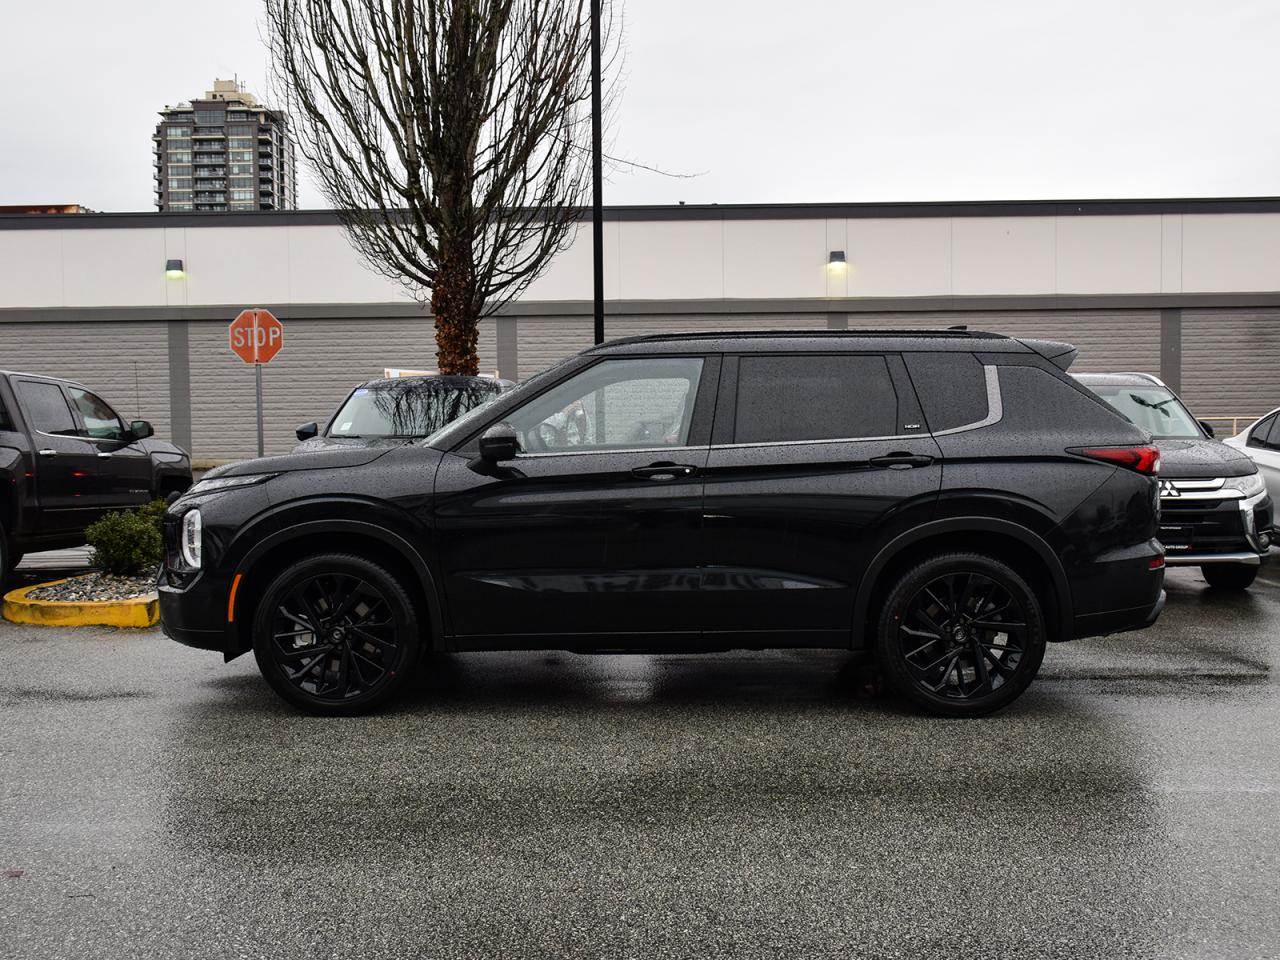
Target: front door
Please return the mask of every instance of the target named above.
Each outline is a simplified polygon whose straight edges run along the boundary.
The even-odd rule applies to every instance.
[[[928,520],[941,484],[941,453],[926,429],[900,357],[863,354],[752,356],[726,359],[705,489],[706,566],[702,586],[708,603],[706,640],[774,646],[828,646],[848,643],[857,586],[887,524]]]
[[[108,509],[137,508],[150,500],[152,489],[152,467],[150,457],[138,441],[133,440],[128,427],[112,407],[96,395],[78,387],[67,386],[67,392],[80,419],[80,433],[95,444],[97,459],[96,489],[101,504]]]
[[[55,534],[79,533],[102,513],[102,506],[96,487],[98,449],[92,442],[80,435],[79,427],[60,384],[42,380],[19,378],[15,385],[18,402],[29,429],[34,452],[35,490],[42,508],[41,533]]]
[[[687,357],[606,358],[578,371],[506,415],[521,440],[518,457],[488,472],[474,457],[474,441],[444,458],[435,480],[435,525],[452,629],[461,648],[646,646],[694,641],[700,629],[699,557],[704,473],[719,358]]]

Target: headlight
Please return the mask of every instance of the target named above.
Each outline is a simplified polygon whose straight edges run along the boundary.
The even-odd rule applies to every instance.
[[[1260,474],[1256,473],[1250,475],[1230,478],[1227,479],[1224,485],[1224,489],[1233,489],[1241,491],[1245,499],[1261,494],[1265,489],[1265,483]]]
[[[194,570],[200,568],[202,555],[202,519],[199,509],[191,509],[184,514],[182,518],[180,541],[180,550],[183,561]]]
[[[246,475],[205,479],[198,482],[187,491],[187,495],[198,495],[238,487],[253,485],[269,480],[277,474],[255,474],[253,475]]]

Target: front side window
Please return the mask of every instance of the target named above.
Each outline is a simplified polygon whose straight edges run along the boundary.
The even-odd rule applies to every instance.
[[[517,431],[523,453],[645,448],[678,447],[687,443],[696,395],[704,364],[701,358],[645,358],[600,362],[517,409],[507,419]]]
[[[1276,430],[1276,424],[1280,422],[1280,414],[1273,414],[1257,424],[1250,432],[1247,442],[1247,446],[1265,449],[1280,448],[1280,430]]]
[[[1197,423],[1172,392],[1155,384],[1134,386],[1088,383],[1087,387],[1132,423],[1148,432],[1156,439],[1200,439],[1203,435]]]
[[[68,388],[73,402],[79,411],[84,424],[84,434],[92,439],[121,440],[125,436],[126,428],[116,412],[100,398],[93,394],[78,388]]]
[[[785,356],[745,356],[740,359],[734,441],[738,443],[835,440],[893,436],[897,433],[897,396],[886,361],[879,355],[789,355]]]
[[[68,436],[76,436],[78,431],[62,390],[58,384],[34,381],[20,381],[19,388],[22,404],[35,429],[46,434]]]

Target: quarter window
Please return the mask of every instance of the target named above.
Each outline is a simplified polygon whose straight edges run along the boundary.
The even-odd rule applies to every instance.
[[[62,389],[58,384],[34,381],[20,381],[19,388],[23,406],[36,430],[48,434],[54,435],[75,436],[78,431]]]
[[[625,360],[608,360],[595,365],[526,404],[507,418],[519,435],[522,452],[531,453],[680,446],[687,444],[695,399],[703,368],[702,358],[649,358]]]
[[[1280,420],[1280,414],[1274,414],[1259,423],[1249,434],[1247,446],[1258,448],[1280,448],[1280,433],[1275,426]]]
[[[826,355],[750,356],[740,358],[734,442],[745,443],[885,437],[897,434],[897,395],[884,357],[868,355]]]

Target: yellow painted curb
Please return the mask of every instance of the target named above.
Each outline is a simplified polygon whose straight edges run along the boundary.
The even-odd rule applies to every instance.
[[[158,596],[153,594],[126,600],[89,602],[36,600],[28,598],[29,593],[39,588],[66,582],[68,578],[13,590],[4,595],[3,617],[10,622],[56,626],[107,626],[140,628],[155,625],[159,620]]]

